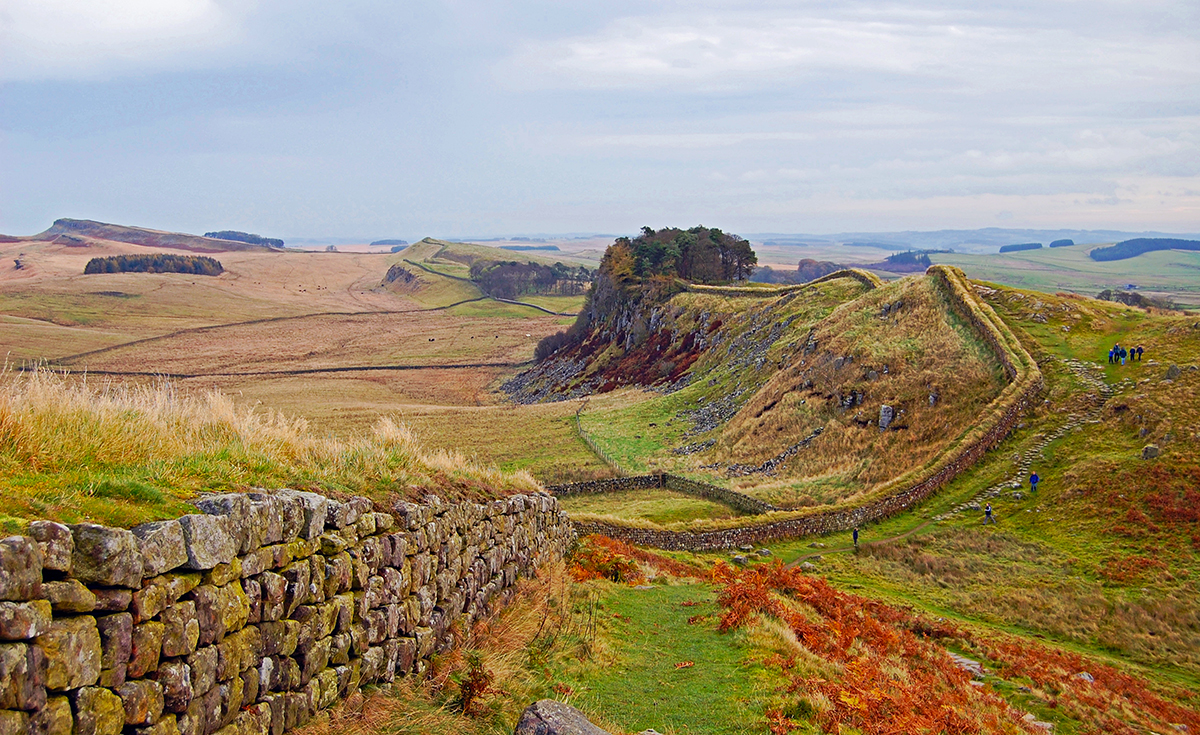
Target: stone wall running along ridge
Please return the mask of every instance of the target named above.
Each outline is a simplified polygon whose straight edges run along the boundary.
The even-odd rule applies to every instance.
[[[431,496],[425,504],[398,503],[390,514],[375,512],[366,497],[340,502],[315,493],[284,491],[203,496],[195,502],[201,513],[124,530],[92,524],[30,523],[27,535],[0,539],[0,735],[281,735],[362,686],[424,671],[429,656],[452,645],[451,627],[464,628],[510,597],[518,578],[563,555],[575,535],[553,496],[519,495],[484,503],[446,504]]]
[[[879,521],[914,507],[928,498],[974,464],[1009,435],[1022,416],[1037,403],[1044,388],[1044,380],[1037,363],[995,311],[979,298],[963,272],[951,266],[934,265],[926,271],[946,296],[951,307],[968,322],[975,334],[988,345],[1005,371],[1009,384],[977,422],[984,430],[970,441],[948,450],[922,479],[895,489],[885,488],[879,494],[853,506],[816,510],[783,517],[751,519],[740,525],[709,530],[685,531],[628,526],[604,521],[587,519],[573,521],[579,535],[598,534],[640,545],[664,549],[697,551],[735,548],[739,546],[848,530]]]

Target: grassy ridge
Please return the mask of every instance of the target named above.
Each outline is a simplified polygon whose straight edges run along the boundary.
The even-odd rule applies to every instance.
[[[382,501],[393,495],[415,497],[431,491],[449,497],[488,497],[496,494],[537,490],[538,484],[525,472],[507,473],[472,463],[453,450],[424,451],[406,427],[384,417],[370,433],[347,441],[311,434],[305,421],[237,407],[227,396],[212,392],[196,395],[179,394],[168,385],[134,387],[91,384],[46,372],[0,375],[0,482],[5,488],[4,523],[12,528],[23,519],[44,518],[67,521],[91,520],[119,526],[186,513],[185,501],[199,491],[288,486],[370,495]]]

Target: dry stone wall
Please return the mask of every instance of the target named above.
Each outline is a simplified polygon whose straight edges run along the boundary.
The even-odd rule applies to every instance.
[[[30,523],[27,535],[0,539],[0,735],[281,735],[362,686],[424,672],[429,656],[453,645],[452,629],[468,626],[512,595],[516,581],[544,563],[561,557],[575,535],[549,495],[513,496],[484,504],[398,503],[391,513],[376,512],[365,497],[341,502],[316,493],[284,491],[206,496],[195,502],[201,513],[126,529],[87,524]]]
[[[775,506],[733,490],[666,473],[649,475],[613,478],[562,484],[547,487],[548,491],[557,497],[577,495],[602,494],[643,489],[667,489],[724,504],[743,513],[754,515],[779,510]]]

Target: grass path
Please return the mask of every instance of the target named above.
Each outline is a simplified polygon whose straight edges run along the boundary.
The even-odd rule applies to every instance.
[[[869,546],[880,545],[905,539],[916,534],[925,529],[936,524],[937,520],[930,520],[922,523],[900,534],[862,544],[862,546]],[[786,565],[787,568],[793,568],[808,559],[834,553],[841,553],[858,550],[856,546],[850,545],[833,548],[824,548],[798,557]]]

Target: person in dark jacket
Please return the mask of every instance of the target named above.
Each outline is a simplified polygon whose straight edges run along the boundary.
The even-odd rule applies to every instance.
[[[985,509],[985,524],[992,523],[990,524],[994,524],[997,522],[993,516],[993,510],[991,504],[987,502]]]
[[[1140,345],[1136,347],[1137,361],[1142,361],[1142,356],[1144,352],[1144,348]]]
[[[857,549],[858,548],[859,532],[858,528],[854,528],[852,533],[854,547]]]

